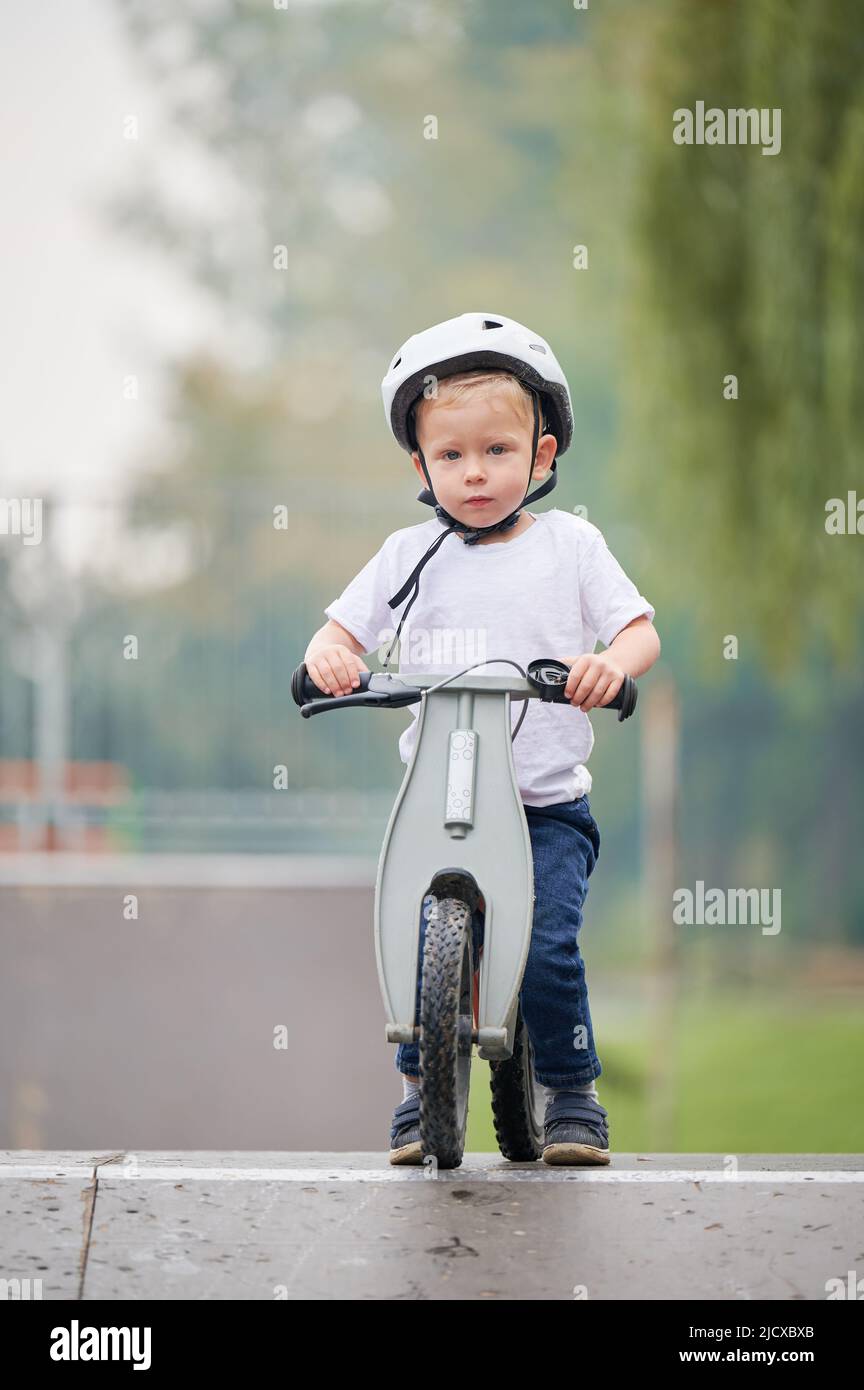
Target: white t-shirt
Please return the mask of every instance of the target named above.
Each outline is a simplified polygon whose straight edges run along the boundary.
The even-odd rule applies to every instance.
[[[529,661],[540,658],[569,660],[594,651],[598,637],[607,647],[627,624],[642,613],[653,619],[655,611],[630,580],[608,548],[599,528],[573,513],[553,509],[537,515],[529,528],[511,540],[466,546],[457,531],[447,537],[419,574],[419,592],[400,634],[399,675],[415,671],[452,673],[481,660],[474,674],[503,675],[516,672],[491,658],[509,657],[525,669]],[[573,800],[591,790],[591,776],[585,765],[595,740],[589,716],[568,704],[553,704],[532,698],[512,749],[523,804],[542,806]],[[324,613],[344,626],[368,653],[377,651],[382,660],[411,594],[392,610],[387,601],[401,588],[423,554],[446,527],[438,518],[394,532]],[[411,761],[420,703],[407,707],[413,718],[398,740],[402,762]],[[525,705],[512,699],[511,723],[514,728]],[[397,670],[392,653],[386,669]]]

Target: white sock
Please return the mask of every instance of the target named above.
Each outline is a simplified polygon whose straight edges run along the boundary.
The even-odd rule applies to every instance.
[[[419,1080],[411,1080],[402,1073],[403,1091],[403,1101],[418,1093],[419,1089]]]
[[[596,1086],[596,1078],[593,1078],[590,1083],[580,1086],[573,1086],[558,1088],[548,1087],[544,1087],[545,1094],[547,1103],[551,1103],[558,1095],[575,1092],[586,1094],[599,1103]]]

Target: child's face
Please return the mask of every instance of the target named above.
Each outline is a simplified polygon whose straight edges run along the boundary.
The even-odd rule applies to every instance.
[[[519,506],[528,487],[532,432],[505,392],[495,389],[460,403],[424,401],[417,430],[437,501],[458,520],[479,528],[497,523]],[[546,477],[556,454],[556,436],[547,433],[540,437],[530,482],[538,483]],[[417,452],[411,454],[416,471],[426,486]],[[474,496],[484,497],[484,501],[470,501]]]

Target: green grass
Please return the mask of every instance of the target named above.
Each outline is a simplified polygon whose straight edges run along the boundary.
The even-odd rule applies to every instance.
[[[597,1082],[599,1098],[608,1111],[612,1152],[649,1152],[659,1147],[672,1152],[859,1152],[864,1150],[864,1038],[860,1009],[846,1001],[833,1005],[821,1000],[813,1007],[804,994],[782,998],[747,995],[745,1001],[716,992],[708,997],[678,1006],[669,1081],[672,1092],[672,1130],[655,1143],[650,1122],[645,1047],[634,1028],[615,1032],[594,1022],[603,1072]],[[490,1105],[488,1064],[474,1056],[466,1149],[477,1152],[497,1151]]]

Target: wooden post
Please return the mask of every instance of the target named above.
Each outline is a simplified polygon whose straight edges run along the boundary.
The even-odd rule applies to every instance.
[[[676,1071],[674,1057],[680,952],[673,918],[673,892],[677,885],[680,715],[676,684],[669,670],[659,663],[640,695],[642,814],[641,818],[643,919],[648,935],[646,995],[649,1008],[645,1040],[648,1082],[647,1095],[650,1148],[654,1153],[675,1148]]]

